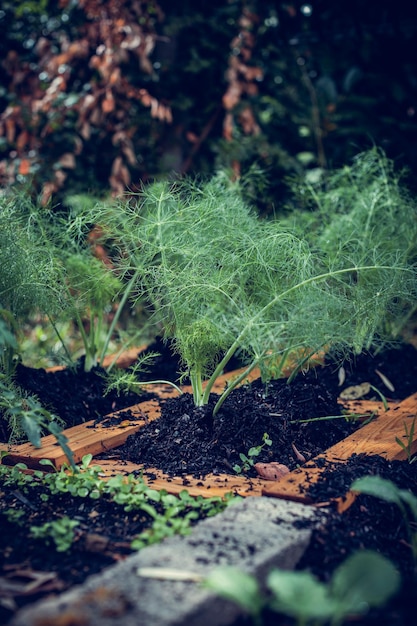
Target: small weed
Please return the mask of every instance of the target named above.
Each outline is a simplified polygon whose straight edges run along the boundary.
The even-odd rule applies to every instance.
[[[49,546],[52,541],[55,545],[57,552],[65,552],[70,549],[75,538],[75,534],[74,530],[78,526],[79,522],[71,519],[67,516],[63,516],[62,518],[49,522],[47,522],[40,526],[30,526],[30,532],[31,536],[36,539],[44,539]]]
[[[413,456],[412,447],[414,438],[416,417],[412,422],[410,428],[406,422],[404,422],[404,425],[406,443],[398,437],[395,438],[396,443],[405,451],[407,455],[407,459],[410,464],[417,461],[417,456]]]
[[[256,457],[258,457],[264,448],[272,445],[272,441],[269,437],[268,433],[264,433],[262,440],[262,444],[250,448],[247,454],[241,453],[239,455],[243,465],[235,464],[232,469],[238,474],[243,472],[248,471],[254,466]]]
[[[18,526],[22,524],[22,519],[25,515],[25,513],[23,509],[7,508],[3,513],[7,520],[11,523],[18,525]]]

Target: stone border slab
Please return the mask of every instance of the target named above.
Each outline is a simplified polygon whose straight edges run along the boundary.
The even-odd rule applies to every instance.
[[[232,623],[241,611],[231,602],[220,599],[211,592],[201,587],[198,582],[156,578],[141,575],[139,571],[145,568],[160,568],[205,576],[218,565],[234,565],[247,572],[255,575],[262,582],[272,566],[293,569],[308,546],[312,530],[325,515],[325,510],[293,502],[262,497],[252,497],[231,504],[223,513],[199,522],[188,536],[168,538],[160,544],[148,547],[86,580],[84,584],[75,587],[59,596],[45,600],[21,609],[10,622],[10,626],[53,626],[63,623],[73,626],[187,626],[225,626]]]

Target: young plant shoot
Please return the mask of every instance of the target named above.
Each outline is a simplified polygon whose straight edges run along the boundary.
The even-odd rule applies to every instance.
[[[8,332],[9,338],[0,351],[0,371],[10,380],[13,376],[15,367],[18,361],[19,343],[22,322],[29,314],[38,313],[49,315],[62,310],[62,286],[56,261],[44,244],[38,233],[32,227],[33,206],[23,195],[11,194],[0,195],[0,248],[2,259],[0,270],[0,318],[4,327],[1,332],[4,338]],[[10,341],[10,334],[14,339]]]
[[[136,202],[134,197],[116,208],[109,205],[94,208],[94,218],[109,237],[119,245],[119,270],[138,276],[136,296],[147,301],[155,323],[172,343],[182,360],[185,375],[191,380],[195,404],[199,406],[207,404],[214,384],[236,352],[245,355],[247,365],[242,374],[232,381],[220,396],[214,410],[215,414],[230,392],[258,365],[265,380],[280,374],[289,353],[300,365],[305,358],[326,347],[359,353],[382,340],[387,321],[403,313],[405,303],[411,302],[416,294],[416,271],[410,260],[410,250],[404,251],[394,225],[390,225],[390,246],[384,245],[387,229],[372,227],[372,243],[359,218],[352,214],[350,219],[358,221],[354,237],[364,239],[355,244],[351,230],[345,233],[353,245],[341,245],[339,230],[330,228],[327,236],[334,239],[333,245],[317,247],[278,220],[261,220],[242,198],[239,183],[230,181],[225,175],[218,174],[210,180],[199,183],[187,180],[171,184],[160,182],[144,187]],[[396,210],[390,219],[401,219]],[[381,209],[385,222],[385,204],[381,204]]]

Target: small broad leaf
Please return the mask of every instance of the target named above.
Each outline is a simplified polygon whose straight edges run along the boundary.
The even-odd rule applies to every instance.
[[[222,597],[233,601],[250,614],[255,615],[259,614],[262,608],[263,602],[257,582],[255,578],[233,566],[226,566],[214,569],[203,582],[204,586],[216,592]]]
[[[90,452],[82,457],[82,465],[83,469],[87,469],[91,462],[93,458],[93,456]]]
[[[352,555],[335,571],[331,581],[331,590],[334,597],[338,601],[340,608],[340,615],[359,613],[365,613],[371,607],[376,607],[385,603],[398,589],[400,585],[400,575],[394,566],[388,559],[376,552],[364,550]]]
[[[40,438],[41,432],[39,423],[33,419],[25,415],[22,415],[21,420],[21,424],[23,429],[32,445],[37,448],[40,448],[41,446]]]
[[[276,569],[271,572],[268,577],[267,582],[269,589],[275,594],[271,604],[274,609],[287,615],[295,617],[299,619],[307,619],[326,620],[332,617],[337,609],[337,604],[330,595],[327,585],[320,582],[310,573],[301,571],[297,572]]]
[[[39,462],[40,465],[43,465],[51,467],[55,470],[56,468],[54,464],[50,459],[46,458],[42,459]]]
[[[400,490],[399,494],[403,502],[405,502],[408,506],[413,516],[415,521],[417,522],[417,497],[410,491],[404,490]]]
[[[384,501],[394,503],[401,506],[401,499],[399,493],[400,491],[394,483],[378,476],[365,476],[354,481],[351,486],[351,490],[383,499]]]

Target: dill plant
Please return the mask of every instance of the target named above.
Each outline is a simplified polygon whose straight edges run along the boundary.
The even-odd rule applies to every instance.
[[[32,204],[21,194],[2,194],[0,198],[0,250],[2,257],[0,268],[0,315],[9,332],[18,340],[22,321],[31,313],[38,312],[45,314],[56,312],[62,309],[61,286],[59,282],[58,268],[53,257],[44,242],[32,228]],[[9,341],[8,346],[1,351],[1,370],[11,378],[16,363],[15,354],[16,347]]]
[[[90,371],[93,367],[103,363],[104,358],[108,352],[111,340],[118,332],[117,326],[124,308],[129,302],[129,297],[135,281],[132,277],[123,284],[116,270],[94,254],[94,247],[89,239],[93,226],[78,217],[84,205],[92,208],[96,202],[92,199],[84,196],[72,196],[67,199],[69,207],[65,216],[60,218],[55,216],[52,237],[56,250],[62,250],[61,257],[65,278],[67,308],[70,316],[74,319],[84,347],[84,371]],[[134,339],[123,341],[123,350]]]
[[[112,339],[118,332],[117,326],[135,280],[127,281],[123,284],[116,270],[95,255],[94,246],[89,237],[94,225],[78,218],[78,213],[85,203],[91,208],[95,201],[88,198],[75,196],[68,199],[68,206],[65,212],[47,207],[32,213],[32,227],[39,235],[56,265],[60,283],[60,295],[63,305],[57,316],[49,315],[49,320],[56,333],[64,351],[68,363],[73,363],[73,358],[68,343],[59,330],[60,322],[66,319],[73,321],[83,347],[84,356],[83,363],[84,371],[89,371],[102,362],[108,351]],[[125,341],[123,347],[130,342]]]
[[[415,265],[417,258],[417,204],[403,182],[406,174],[406,170],[396,171],[394,162],[388,158],[382,149],[375,147],[357,155],[351,164],[330,172],[314,183],[305,178],[291,183],[297,202],[303,209],[290,212],[285,222],[304,237],[328,259],[328,263],[349,264],[352,259],[361,264],[384,263],[388,265]],[[384,297],[373,298],[366,325],[374,323],[372,318],[382,318],[386,333],[394,337],[398,336],[417,308],[412,274],[407,286],[398,292],[398,298]],[[367,274],[359,277],[357,293],[361,295],[362,285],[366,295],[369,291],[368,280],[373,278]],[[400,278],[407,281],[407,273]]]
[[[56,417],[43,407],[35,396],[28,395],[15,384],[14,379],[15,368],[21,358],[19,344],[22,321],[31,313],[37,312],[47,315],[51,315],[62,309],[63,304],[59,270],[55,261],[44,241],[34,227],[34,208],[29,198],[22,194],[2,194],[0,198],[0,253],[2,257],[0,268],[0,408],[10,427],[10,440],[19,439],[24,432],[33,445],[40,448],[40,436],[45,430],[53,434],[70,459],[72,455],[68,447],[66,438],[62,433],[62,425]]]
[[[255,366],[259,366],[265,380],[280,373],[289,353],[295,353],[300,363],[307,356],[327,346],[359,352],[370,347],[382,332],[388,309],[394,314],[399,304],[416,296],[416,270],[401,253],[401,241],[397,238],[387,249],[379,239],[369,250],[366,243],[349,247],[336,244],[330,251],[278,220],[261,220],[243,199],[240,185],[220,173],[206,181],[183,180],[175,183],[159,182],[144,186],[140,194],[121,203],[117,208],[106,205],[94,207],[94,217],[107,237],[117,243],[119,271],[137,275],[136,296],[148,301],[154,323],[160,327],[182,359],[183,373],[191,380],[195,405],[206,405],[215,382],[236,351],[245,354],[247,365],[245,371],[228,385],[215,406],[215,414],[227,396],[249,373]],[[362,235],[359,227],[355,235]]]

